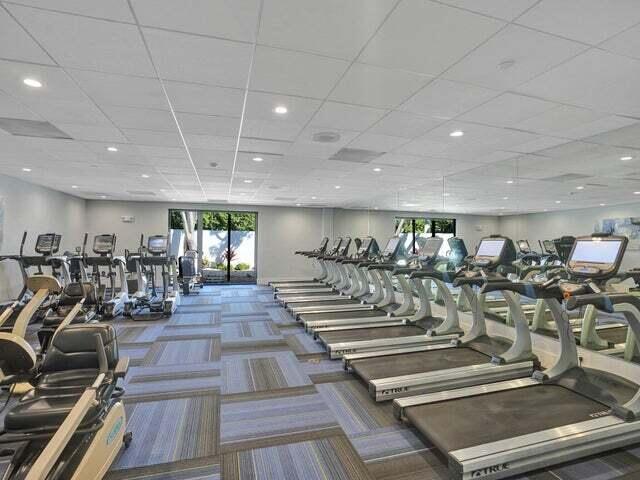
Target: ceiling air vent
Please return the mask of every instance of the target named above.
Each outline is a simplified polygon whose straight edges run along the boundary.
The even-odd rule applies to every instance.
[[[339,133],[333,132],[327,131],[329,132],[319,132],[314,134],[312,138],[313,142],[326,143],[334,143],[340,140],[341,137]]]
[[[589,175],[570,173],[566,174],[551,177],[544,178],[540,180],[546,181],[559,182],[566,182],[584,179],[590,177]]]
[[[130,195],[139,196],[153,196],[157,195],[155,193],[151,191],[132,190],[126,192],[130,194]]]
[[[4,130],[9,133],[16,136],[36,137],[40,138],[61,139],[72,139],[69,135],[59,129],[49,122],[0,117],[0,129]]]
[[[328,159],[331,160],[335,160],[347,162],[366,164],[379,157],[387,153],[361,149],[347,148],[343,148]]]

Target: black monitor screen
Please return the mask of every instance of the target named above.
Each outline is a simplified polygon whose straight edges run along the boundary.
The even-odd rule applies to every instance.
[[[499,257],[502,251],[505,241],[504,239],[500,239],[492,240],[486,239],[481,241],[475,256],[494,257]]]
[[[622,241],[618,240],[605,241],[577,240],[570,260],[571,262],[586,263],[609,264],[614,264],[618,257],[622,245]]]
[[[59,249],[61,238],[61,236],[56,234],[40,234],[37,238],[35,250],[37,253],[46,254],[56,253]]]
[[[155,253],[159,253],[166,252],[167,248],[167,237],[163,236],[153,236],[148,238],[148,251]]]
[[[94,237],[93,251],[97,254],[107,254],[112,252],[114,248],[114,244],[115,236],[108,234],[104,235],[98,235]]]
[[[392,254],[395,252],[400,241],[400,237],[392,237],[388,242],[385,248],[384,253],[387,254]]]

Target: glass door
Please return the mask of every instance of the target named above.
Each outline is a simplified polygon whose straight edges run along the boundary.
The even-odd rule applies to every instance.
[[[189,248],[196,250],[203,283],[255,283],[257,279],[256,262],[256,241],[257,213],[203,210],[195,211],[169,210],[170,230],[173,242],[178,246],[174,254],[181,255]]]

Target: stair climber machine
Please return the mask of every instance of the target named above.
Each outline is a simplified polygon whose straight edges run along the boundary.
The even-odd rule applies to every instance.
[[[330,301],[320,301],[320,300],[295,303],[287,303],[287,307],[297,320],[302,322],[302,315],[309,314],[324,314],[344,312],[352,313],[357,311],[374,310],[378,307],[384,307],[389,306],[395,302],[395,296],[385,294],[380,275],[369,275],[367,266],[382,262],[399,261],[402,247],[399,237],[393,236],[387,243],[384,250],[371,259],[364,261],[358,261],[356,270],[352,268],[352,264],[344,263],[348,259],[342,258],[340,263],[334,267],[336,281],[335,286],[340,295]],[[374,283],[372,293],[370,281]]]
[[[189,295],[193,293],[199,293],[203,287],[202,279],[198,267],[198,250],[188,250],[184,252],[184,255],[178,258],[178,281],[183,295]]]
[[[313,334],[325,347],[331,358],[340,358],[346,355],[373,354],[378,351],[399,348],[412,348],[443,343],[449,343],[463,333],[459,326],[457,310],[453,301],[447,319],[432,316],[430,296],[422,279],[408,277],[413,273],[429,269],[436,261],[442,242],[441,238],[433,237],[426,240],[418,256],[409,258],[409,266],[401,266],[390,264],[376,265],[372,268],[385,272],[398,281],[403,300],[399,308],[392,311],[392,315],[381,321],[342,326],[316,327]],[[414,291],[418,294],[420,305],[417,309],[414,304]],[[430,280],[427,287],[431,288]]]
[[[98,480],[104,477],[123,446],[128,447],[133,435],[126,432],[126,414],[121,398],[125,392],[117,383],[125,377],[130,359],[119,356],[115,329],[109,324],[92,323],[70,325],[83,306],[81,300],[69,312],[54,334],[48,350],[40,360],[30,345],[19,333],[0,333],[0,387],[10,389],[6,406],[13,395],[19,393],[18,386],[29,385],[26,393],[8,409],[3,421],[4,427],[0,432],[0,459],[4,464],[2,480]],[[32,277],[38,291],[55,289],[60,284],[54,277],[43,275]],[[28,322],[25,317],[20,319],[19,329],[23,333]]]
[[[295,252],[313,260],[315,268],[321,272],[315,280],[295,283],[277,284],[274,288],[274,300],[283,295],[293,295],[302,296],[306,294],[315,293],[328,293],[333,292],[333,273],[328,270],[323,258],[327,256],[331,257],[339,255],[343,250],[342,245],[351,239],[347,238],[338,237],[334,242],[330,248],[326,248],[322,250],[306,252]]]
[[[163,317],[173,315],[179,303],[179,294],[177,290],[175,259],[168,255],[169,248],[167,235],[153,235],[148,237],[146,248],[144,244],[144,238],[141,234],[140,246],[137,255],[130,255],[126,262],[130,267],[133,262],[136,272],[138,289],[129,298],[124,307],[123,315],[128,316],[135,320],[144,320],[159,319]],[[138,315],[146,309],[151,313],[159,314],[152,318]],[[162,294],[158,292],[157,284],[158,270],[162,283]]]
[[[101,234],[94,237],[92,250],[95,256],[85,256],[85,263],[92,271],[91,277],[95,286],[98,303],[97,313],[102,320],[112,319],[123,313],[125,305],[128,300],[128,285],[125,271],[126,261],[124,257],[114,256],[116,241],[116,234]],[[102,280],[106,277],[108,284],[104,285]]]
[[[298,288],[313,287],[319,284],[323,286],[323,280],[327,277],[327,273],[316,260],[314,264],[319,272],[318,276],[312,279],[304,280],[290,280],[270,282],[268,283],[275,290],[293,288]],[[329,238],[324,236],[318,248],[308,251],[296,251],[295,254],[307,257],[315,260],[319,256],[327,252]],[[338,246],[339,239],[336,239],[332,249],[334,249]]]
[[[326,254],[316,258],[328,272],[328,276],[326,282],[331,291],[328,292],[317,289],[307,293],[298,293],[294,294],[283,292],[276,292],[276,299],[292,313],[295,308],[313,306],[360,303],[349,294],[351,285],[348,273],[338,261],[348,257],[352,245],[352,241],[351,237],[343,237],[338,249],[334,254]]]
[[[534,372],[531,377],[432,393],[394,400],[394,415],[412,425],[447,457],[451,477],[457,479],[499,479],[605,452],[640,442],[640,384],[610,372],[613,366],[607,370],[582,367],[566,311],[589,305],[608,313],[619,312],[625,316],[636,337],[640,334],[640,296],[632,293],[608,293],[601,290],[604,283],[618,271],[628,241],[626,237],[594,235],[576,238],[567,262],[570,281],[555,277],[543,282],[487,282],[482,289],[510,291],[535,299],[544,298],[549,306],[559,333],[559,349],[555,362],[547,369]]]

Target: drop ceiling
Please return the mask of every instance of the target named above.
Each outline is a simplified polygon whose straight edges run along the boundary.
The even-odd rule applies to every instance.
[[[85,198],[189,202],[226,201],[237,204],[300,205],[496,214],[566,209],[630,203],[640,199],[640,3],[636,0],[349,0],[191,0],[177,7],[175,0],[0,0],[0,173]],[[47,125],[27,137],[1,125]],[[40,89],[23,84],[26,77],[43,83]]]

